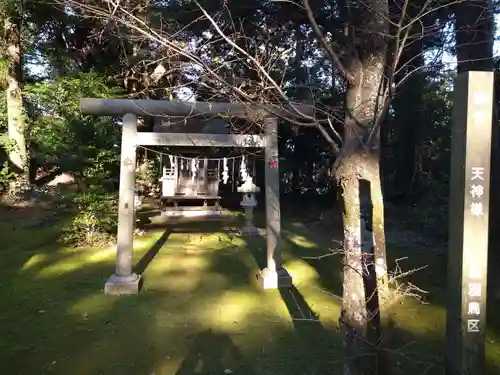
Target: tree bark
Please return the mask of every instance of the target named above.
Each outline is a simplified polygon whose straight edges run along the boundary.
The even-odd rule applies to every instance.
[[[354,166],[360,161],[355,154],[351,157],[345,157],[337,170],[339,176],[338,180],[342,190],[343,212],[342,216],[344,232],[343,290],[341,315],[339,321],[340,331],[342,336],[345,354],[344,375],[350,375],[367,374],[366,367],[366,346],[368,323],[363,275],[364,271],[364,265],[362,259],[362,239],[359,194],[359,182],[355,172],[357,168]]]
[[[345,374],[389,374],[389,361],[383,348],[382,335],[387,329],[389,321],[389,294],[387,274],[387,264],[385,247],[384,210],[379,168],[379,156],[377,152],[366,152],[352,140],[351,145],[358,146],[350,154],[343,157],[336,170],[337,180],[342,190],[344,241],[343,288],[342,310],[340,320],[341,333],[346,354],[346,367]],[[363,236],[364,231],[368,233],[369,239]],[[360,189],[364,185],[368,189]]]
[[[380,303],[379,297],[387,292],[386,272],[377,274],[376,267],[370,267],[374,259],[378,260],[385,271],[386,257],[383,212],[383,200],[380,177],[380,136],[378,135],[372,145],[365,144],[373,128],[377,118],[382,115],[382,94],[384,86],[384,73],[386,62],[387,41],[385,37],[389,31],[387,0],[372,0],[365,2],[351,0],[346,2],[348,21],[348,36],[350,51],[345,67],[348,73],[345,107],[346,112],[343,150],[335,172],[337,182],[341,186],[344,206],[343,218],[344,236],[344,247],[343,294],[341,316],[339,320],[346,356],[345,375],[388,373],[388,366],[376,349],[380,342],[382,331],[380,315],[372,321],[367,306],[372,310],[374,305],[377,315],[385,305]],[[362,233],[365,223],[361,216],[362,204],[368,201],[370,209],[365,214],[373,230],[370,246],[372,254],[363,254],[362,249],[363,244]],[[367,295],[367,280],[372,280],[376,286],[370,289],[376,289],[375,296]],[[360,184],[368,184],[370,197],[360,189]],[[365,32],[360,32],[358,25],[364,25]],[[372,274],[367,274],[367,270],[372,270]]]
[[[22,94],[22,70],[21,31],[21,23],[18,14],[7,16],[4,21],[4,37],[6,45],[7,63],[7,72],[6,76],[7,84],[6,94],[7,102],[8,130],[9,139],[12,143],[9,152],[9,156],[10,166],[13,172],[17,173],[18,177],[10,186],[10,193],[17,193],[21,188],[29,183],[29,169],[25,135],[26,125]]]
[[[372,222],[372,232],[373,244],[371,261],[373,265],[369,272],[376,280],[375,285],[376,289],[372,296],[373,301],[367,301],[372,320],[371,328],[372,338],[370,341],[374,344],[377,351],[377,366],[378,374],[390,375],[390,366],[388,354],[384,347],[383,337],[387,337],[390,324],[390,317],[389,310],[391,301],[390,298],[386,249],[385,224],[384,203],[380,171],[380,153],[377,152],[374,158],[372,156],[372,163],[371,172],[369,178],[371,188]]]

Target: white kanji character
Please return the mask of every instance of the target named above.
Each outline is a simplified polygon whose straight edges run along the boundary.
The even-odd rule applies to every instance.
[[[478,319],[469,319],[467,322],[467,328],[468,332],[479,332],[480,330],[479,326],[480,320]]]
[[[481,297],[482,291],[482,287],[481,283],[469,283],[468,286],[468,296],[471,297]]]
[[[483,173],[484,175],[484,167],[473,167],[472,170],[472,175],[471,180],[475,180],[478,179],[480,180],[484,180]]]
[[[480,303],[476,301],[473,301],[468,303],[468,314],[471,315],[480,315]]]
[[[471,188],[470,193],[473,199],[474,198],[479,198],[483,196],[484,192],[484,187],[481,185],[472,185]]]
[[[472,202],[470,208],[471,214],[475,216],[482,216],[483,214],[483,206],[481,202]]]

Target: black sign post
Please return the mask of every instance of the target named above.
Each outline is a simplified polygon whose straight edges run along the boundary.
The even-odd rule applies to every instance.
[[[448,285],[447,325],[446,332],[447,346],[446,375],[478,375],[483,373],[485,350],[487,266],[489,198],[493,99],[493,72],[468,72],[458,76],[454,91],[449,211],[450,217],[449,226]]]

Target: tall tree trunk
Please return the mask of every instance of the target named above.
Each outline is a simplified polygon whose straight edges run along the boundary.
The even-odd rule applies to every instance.
[[[4,37],[6,45],[7,63],[8,64],[6,77],[7,81],[6,95],[7,99],[8,131],[9,138],[12,144],[9,150],[9,156],[10,166],[13,172],[17,173],[18,177],[10,187],[10,193],[18,193],[20,188],[29,184],[29,172],[28,159],[25,136],[26,126],[22,94],[22,62],[21,39],[21,24],[19,16],[16,14],[5,17],[4,24]]]
[[[343,204],[344,248],[343,294],[340,324],[346,355],[346,364],[344,373],[350,375],[379,373],[381,367],[386,368],[375,348],[379,344],[381,332],[380,326],[375,326],[379,319],[370,322],[367,306],[374,303],[382,309],[378,296],[375,300],[367,301],[371,296],[367,294],[365,287],[366,280],[375,279],[377,295],[384,294],[387,287],[385,272],[386,266],[383,202],[380,180],[380,136],[376,137],[374,144],[366,148],[365,142],[373,128],[376,119],[382,115],[381,93],[383,89],[387,42],[385,38],[389,31],[388,14],[388,5],[386,0],[372,0],[365,2],[347,0],[348,28],[350,54],[346,66],[348,75],[345,105],[346,109],[344,144],[341,159],[337,162],[336,179],[342,189]],[[365,229],[365,221],[361,218],[362,201],[370,200],[371,212],[366,213],[373,229],[371,242],[373,254],[362,254],[363,241],[362,233]],[[379,263],[379,275],[366,275],[367,265],[375,260]],[[370,197],[366,197],[359,184],[368,184]],[[359,25],[363,25],[364,32],[360,32]],[[377,333],[376,337],[369,331]]]
[[[372,229],[372,255],[370,259],[373,265],[369,273],[375,277],[375,285],[376,289],[370,297],[373,301],[368,300],[369,308],[372,318],[371,330],[372,336],[371,342],[374,343],[377,351],[377,374],[390,375],[390,364],[388,356],[388,352],[384,346],[384,338],[388,337],[388,331],[390,324],[389,308],[391,303],[390,297],[386,249],[385,226],[385,215],[383,194],[381,177],[380,156],[380,150],[376,148],[372,163],[370,179],[371,195],[370,194],[372,209],[371,213]],[[380,144],[379,138],[376,142]]]
[[[362,235],[359,196],[359,183],[353,163],[364,162],[353,155],[345,158],[336,171],[338,181],[342,190],[343,210],[342,218],[344,230],[344,256],[342,308],[341,316],[339,320],[340,331],[342,336],[345,354],[345,360],[344,375],[368,374],[366,363],[366,357],[368,333],[368,317],[366,305],[364,282],[363,276],[364,266],[362,259]]]

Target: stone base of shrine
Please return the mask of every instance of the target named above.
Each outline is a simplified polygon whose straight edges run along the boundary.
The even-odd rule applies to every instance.
[[[168,207],[161,210],[161,216],[170,217],[183,217],[187,218],[194,217],[215,217],[228,216],[232,213],[228,210],[220,208],[219,209],[212,207]]]
[[[258,277],[259,285],[264,289],[272,289],[287,288],[292,287],[292,277],[286,269],[282,268],[278,270],[274,271],[265,268],[259,272]]]
[[[132,275],[125,277],[114,275],[111,276],[107,281],[104,288],[104,293],[108,295],[127,295],[138,294],[140,290],[142,283],[141,276],[134,273]]]

